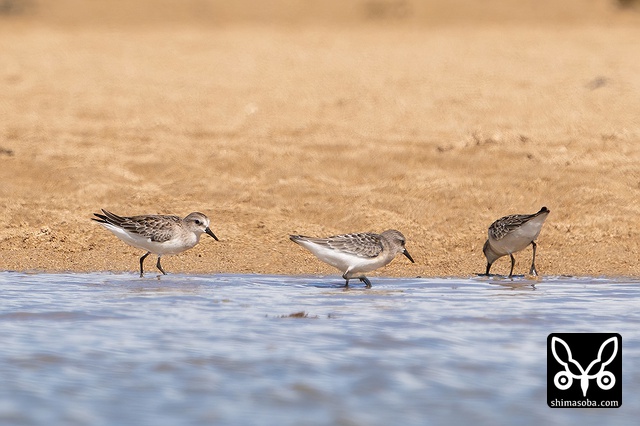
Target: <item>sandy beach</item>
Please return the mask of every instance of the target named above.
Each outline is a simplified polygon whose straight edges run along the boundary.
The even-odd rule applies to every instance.
[[[541,9],[531,13],[532,1],[500,9],[500,15],[473,10],[472,2],[452,2],[454,11],[437,9],[431,2],[364,2],[345,11],[339,2],[312,2],[312,12],[301,10],[297,2],[280,0],[281,12],[264,9],[261,15],[211,1],[191,1],[175,15],[169,1],[142,21],[144,1],[124,13],[98,7],[75,8],[77,2],[67,0],[38,9],[36,4],[0,16],[0,270],[37,271],[137,271],[140,252],[124,244],[89,218],[102,207],[121,215],[206,213],[219,242],[204,235],[196,248],[162,261],[167,273],[339,274],[287,239],[289,234],[325,236],[349,232],[379,232],[391,228],[403,231],[415,265],[402,256],[370,276],[467,276],[484,272],[486,262],[482,253],[488,226],[501,215],[535,212],[546,205],[551,211],[538,240],[537,270],[543,275],[639,276],[640,228],[640,62],[638,58],[640,11],[620,8],[613,2],[539,2]],[[516,254],[516,274],[529,270],[531,249]],[[510,261],[505,257],[493,264],[492,273],[508,274]]]

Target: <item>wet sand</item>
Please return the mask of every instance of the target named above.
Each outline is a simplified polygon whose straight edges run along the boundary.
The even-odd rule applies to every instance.
[[[212,25],[181,19],[163,26],[161,19],[145,25],[74,23],[34,16],[3,16],[0,27],[0,88],[0,270],[89,271],[136,271],[141,252],[125,245],[89,218],[102,207],[123,215],[152,213],[185,215],[194,210],[208,214],[220,243],[205,235],[195,249],[162,260],[166,272],[302,274],[338,274],[288,239],[292,233],[320,236],[359,231],[402,230],[415,265],[402,256],[370,276],[465,276],[483,272],[486,264],[481,251],[490,222],[509,213],[532,213],[545,205],[552,211],[538,239],[537,268],[542,275],[639,276],[640,196],[640,63],[637,58],[638,13],[615,10],[596,2],[597,10],[553,19],[444,20],[440,25],[393,17],[331,24],[324,22],[270,24],[248,20]],[[528,272],[531,249],[517,255],[516,273]],[[508,273],[509,259],[496,261],[491,272]]]

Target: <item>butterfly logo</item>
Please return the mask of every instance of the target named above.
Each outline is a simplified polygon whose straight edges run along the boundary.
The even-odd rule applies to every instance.
[[[616,336],[610,338],[603,342],[599,349],[597,358],[590,363],[585,370],[573,357],[571,350],[565,341],[554,335],[551,342],[551,347],[553,355],[557,362],[564,367],[564,371],[558,372],[554,377],[554,385],[561,390],[565,390],[571,387],[574,379],[579,380],[583,395],[585,398],[588,389],[590,380],[595,379],[599,388],[603,390],[609,390],[615,385],[616,379],[613,373],[606,371],[606,367],[613,361],[617,354],[619,348],[618,340]],[[605,361],[602,360],[605,349],[608,345],[612,345],[612,355]],[[558,349],[564,348],[564,353]],[[596,372],[591,371],[597,368]]]

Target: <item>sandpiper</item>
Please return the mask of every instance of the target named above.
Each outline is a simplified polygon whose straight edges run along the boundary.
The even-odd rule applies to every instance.
[[[315,238],[298,235],[291,235],[290,239],[311,251],[318,259],[335,267],[343,272],[342,276],[346,281],[345,287],[349,286],[349,280],[356,277],[370,289],[371,282],[363,274],[388,264],[400,253],[404,254],[411,262],[415,263],[405,247],[405,238],[402,233],[396,230],[386,230],[380,234],[370,233],[355,233],[333,236],[326,238]]]
[[[523,250],[530,244],[532,245],[533,255],[530,271],[530,275],[538,275],[535,266],[536,249],[537,245],[535,241],[540,233],[542,226],[550,211],[546,207],[542,207],[537,213],[526,215],[511,215],[500,218],[491,224],[488,230],[488,238],[483,247],[483,252],[487,259],[486,275],[489,275],[490,268],[495,261],[502,256],[509,255],[511,259],[511,267],[509,278],[513,277],[513,271],[515,263],[513,253]]]
[[[198,212],[191,213],[183,219],[177,216],[165,215],[143,215],[127,217],[121,217],[102,208],[103,214],[93,213],[98,218],[92,218],[123,241],[132,246],[147,251],[140,259],[140,277],[143,277],[143,264],[146,257],[152,253],[158,256],[156,267],[165,275],[167,275],[160,263],[162,255],[174,255],[194,247],[198,243],[202,233],[206,233],[218,241],[218,237],[209,229],[210,219],[205,215]]]

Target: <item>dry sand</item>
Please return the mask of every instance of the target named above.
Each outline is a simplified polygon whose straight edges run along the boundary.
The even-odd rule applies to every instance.
[[[402,256],[370,276],[464,276],[484,272],[485,260],[481,251],[490,222],[506,214],[535,212],[543,205],[552,210],[538,241],[538,270],[543,274],[640,276],[640,163],[640,13],[621,10],[604,1],[585,2],[585,9],[532,16],[517,6],[497,17],[460,14],[454,19],[421,18],[420,2],[403,2],[410,12],[397,12],[393,2],[363,2],[368,7],[332,23],[327,19],[292,22],[298,15],[210,22],[188,16],[137,24],[135,18],[119,25],[116,18],[101,24],[95,13],[68,23],[59,14],[35,10],[0,17],[0,270],[89,271],[136,271],[141,252],[126,245],[89,219],[102,207],[124,215],[152,213],[185,215],[194,210],[209,215],[220,243],[205,235],[196,248],[162,262],[168,273],[215,273],[338,274],[288,239],[291,232],[319,236],[358,231],[402,230],[415,265]],[[532,251],[517,254],[516,273],[527,272]],[[491,272],[508,273],[509,259],[502,258]]]

